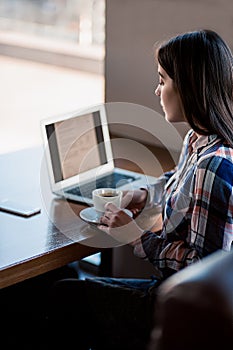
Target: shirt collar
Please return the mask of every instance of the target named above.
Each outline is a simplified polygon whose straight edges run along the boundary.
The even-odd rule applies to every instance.
[[[193,153],[194,152],[198,153],[198,150],[209,145],[213,142],[218,138],[218,135],[214,134],[210,135],[200,135],[195,132],[193,132],[190,138],[188,147],[189,149],[189,153]]]

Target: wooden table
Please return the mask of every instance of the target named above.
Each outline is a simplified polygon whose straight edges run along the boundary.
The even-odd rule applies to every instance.
[[[85,206],[52,196],[48,181],[46,165],[44,160],[42,147],[30,148],[11,153],[0,155],[0,200],[7,198],[41,208],[41,213],[29,218],[24,218],[10,214],[0,212],[0,288],[6,287],[27,279],[60,267],[68,263],[82,259],[97,252],[106,252],[113,247],[121,245],[107,234],[84,222],[79,218],[79,213]],[[118,159],[116,165],[136,171],[140,171],[133,163]],[[164,170],[170,167],[172,162],[167,160],[167,155],[160,149],[157,154],[161,163],[165,161]]]
[[[109,247],[105,240],[106,237],[80,219],[78,214],[85,206],[79,204],[68,202],[62,199],[58,199],[52,195],[47,181],[42,147],[35,148],[23,150],[12,153],[0,155],[1,182],[0,185],[0,199],[8,198],[36,206],[41,208],[41,213],[29,218],[24,218],[10,214],[0,212],[0,288],[12,285],[16,283],[62,266],[73,261],[79,260],[87,256]]]

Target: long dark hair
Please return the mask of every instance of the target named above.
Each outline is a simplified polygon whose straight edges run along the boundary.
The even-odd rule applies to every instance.
[[[186,33],[176,36],[160,46],[156,51],[158,62],[161,66],[174,81],[179,93],[183,107],[184,114],[189,124],[197,133],[207,135],[212,134],[216,134],[228,142],[233,146],[233,56],[229,47],[216,32],[209,30],[200,30]]]

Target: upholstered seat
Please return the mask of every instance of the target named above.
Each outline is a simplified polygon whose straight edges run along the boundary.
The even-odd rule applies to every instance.
[[[233,345],[233,251],[228,253],[220,251],[210,255],[199,262],[177,273],[171,277],[159,287],[159,292],[155,307],[155,325],[151,335],[150,350],[187,350],[230,349]]]

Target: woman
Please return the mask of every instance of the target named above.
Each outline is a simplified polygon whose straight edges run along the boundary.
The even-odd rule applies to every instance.
[[[161,281],[177,271],[220,249],[228,251],[232,248],[233,232],[233,100],[233,56],[227,45],[217,33],[209,30],[200,30],[179,35],[162,44],[156,51],[158,64],[159,84],[155,91],[160,100],[167,122],[187,122],[191,128],[185,138],[179,162],[176,169],[161,176],[166,180],[162,230],[158,232],[143,231],[134,219],[130,218],[124,211],[118,209],[112,204],[108,204],[99,228],[116,238],[125,235],[131,236],[130,242],[134,247],[135,254],[142,258],[148,258],[161,273]],[[50,318],[52,324],[65,326],[68,322],[74,324],[73,337],[77,335],[81,349],[110,349],[141,349],[146,348],[152,322],[153,304],[159,280],[155,279],[142,281],[99,278],[85,281],[71,280],[60,281],[52,291]],[[131,202],[126,206],[136,214],[153,202],[153,188],[139,190],[126,194],[125,201],[131,195]],[[65,342],[70,337],[66,333]]]

